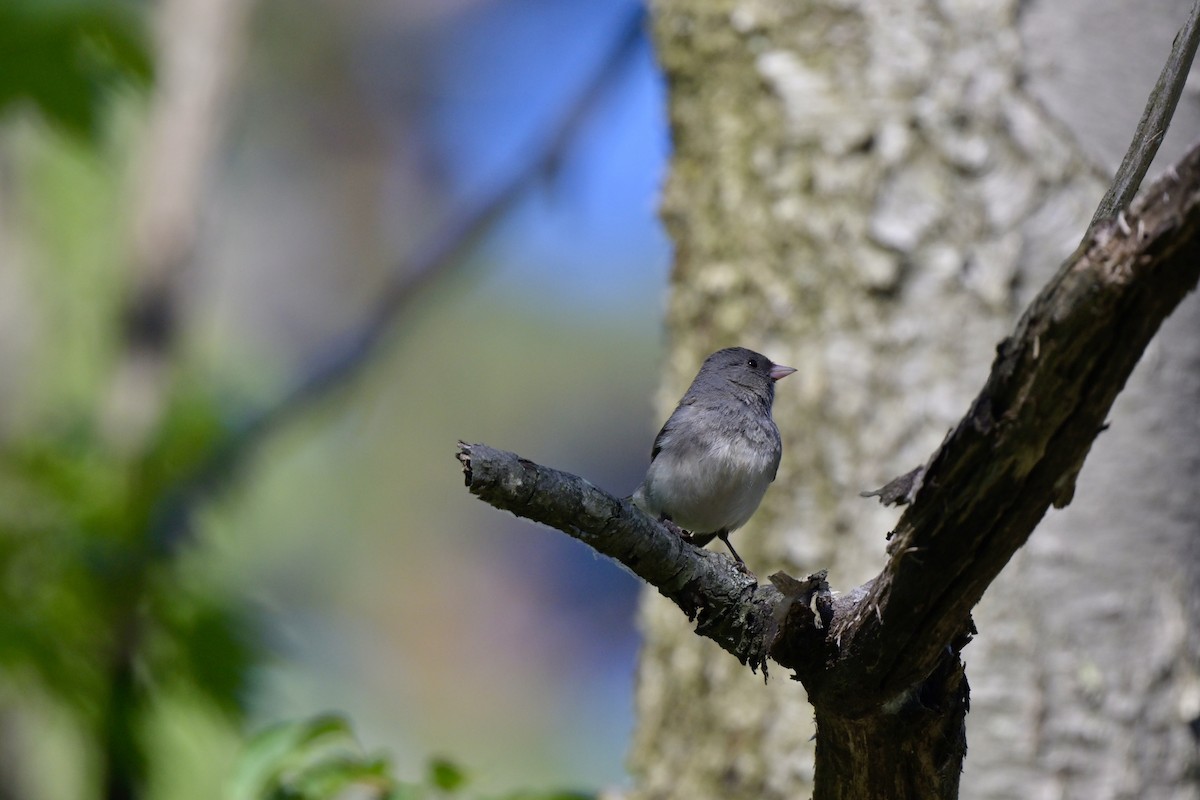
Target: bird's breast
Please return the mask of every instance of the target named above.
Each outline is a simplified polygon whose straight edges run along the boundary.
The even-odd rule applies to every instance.
[[[755,431],[748,433],[743,429],[732,435],[716,437],[695,446],[664,449],[652,464],[643,490],[660,513],[665,513],[682,527],[695,533],[710,533],[722,530],[733,530],[744,524],[756,510],[778,467],[780,452],[777,431]]]

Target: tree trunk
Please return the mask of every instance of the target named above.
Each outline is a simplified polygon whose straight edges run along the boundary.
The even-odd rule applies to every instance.
[[[885,537],[897,515],[856,496],[925,460],[981,387],[997,342],[1009,330],[1024,291],[1037,288],[1078,242],[1104,189],[1094,156],[1071,136],[1047,87],[1025,77],[1041,63],[1017,24],[1045,11],[1016,1],[979,5],[944,1],[937,9],[896,1],[817,3],[658,0],[654,33],[669,85],[675,154],[662,215],[677,246],[668,323],[672,339],[669,377],[659,402],[665,416],[704,354],[741,343],[798,368],[797,380],[780,385],[775,416],[783,433],[784,458],[775,487],[735,545],[758,575],[829,568],[834,589],[858,585],[880,569]],[[1195,414],[1181,413],[1197,384],[1196,347],[1180,352],[1164,338],[1158,384],[1138,400],[1127,394],[1085,469],[1073,507],[1049,518],[981,614],[981,640],[966,650],[976,712],[967,719],[973,745],[962,794],[968,797],[1135,797],[1138,786],[1164,785],[1161,796],[1186,797],[1185,772],[1196,765],[1184,701],[1195,696]],[[638,780],[637,797],[803,798],[812,790],[812,712],[801,686],[775,675],[767,686],[692,628],[671,604],[648,592],[642,608],[646,639],[637,694],[639,720],[631,761]],[[1127,139],[1170,41],[1145,45],[1153,66],[1139,89],[1123,98]],[[1135,474],[1105,478],[1098,461],[1124,462],[1133,449],[1148,457]],[[1041,52],[1090,46],[1078,36],[1045,40]],[[1114,498],[1122,513],[1099,506],[1098,497]],[[1154,461],[1157,480],[1138,480]]]

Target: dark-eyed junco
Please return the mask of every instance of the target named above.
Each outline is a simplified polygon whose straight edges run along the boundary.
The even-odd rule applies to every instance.
[[[710,355],[655,440],[648,472],[632,499],[645,512],[690,532],[692,542],[702,547],[716,537],[722,540],[739,563],[743,563],[727,536],[750,519],[776,474],[783,450],[779,431],[771,416],[775,381],[795,372],[794,368],[775,364],[765,356],[742,347],[726,348]]]

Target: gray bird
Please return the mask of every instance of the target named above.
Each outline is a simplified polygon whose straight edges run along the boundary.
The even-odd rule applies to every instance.
[[[744,563],[729,541],[727,535],[747,522],[759,505],[769,484],[774,480],[781,459],[782,445],[779,431],[771,416],[775,382],[797,370],[776,364],[763,355],[741,347],[722,349],[709,356],[680,402],[655,439],[647,474],[631,500],[645,512],[691,533],[690,540],[700,547],[719,537],[739,563]]]

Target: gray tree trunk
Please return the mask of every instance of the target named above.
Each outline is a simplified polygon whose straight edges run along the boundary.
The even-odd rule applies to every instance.
[[[1186,6],[1086,2],[912,3],[893,0],[782,3],[720,0],[658,0],[654,35],[668,79],[675,154],[662,212],[677,249],[668,322],[672,338],[669,375],[659,403],[665,415],[707,351],[742,343],[800,370],[777,388],[776,413],[786,447],[777,483],[735,544],[756,574],[829,568],[834,588],[849,589],[876,573],[883,562],[884,535],[898,516],[856,495],[925,460],[983,383],[996,345],[1027,298],[1076,245],[1132,130]],[[988,596],[977,617],[982,635],[964,653],[974,694],[963,797],[1195,797],[1196,746],[1187,724],[1200,710],[1200,682],[1196,681],[1197,553],[1196,466],[1200,458],[1200,341],[1194,300],[1170,322],[1140,368],[1083,472],[1073,506],[1049,517]],[[641,798],[792,798],[811,789],[813,714],[799,685],[774,672],[767,686],[709,641],[694,636],[676,608],[648,592],[641,617],[646,636],[637,699],[639,722],[631,759]],[[1175,134],[1182,142],[1199,135],[1195,95],[1185,95]],[[1136,19],[1096,23],[1093,17],[1104,5]],[[1122,80],[1105,78],[1094,66],[1111,62]]]

